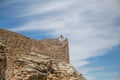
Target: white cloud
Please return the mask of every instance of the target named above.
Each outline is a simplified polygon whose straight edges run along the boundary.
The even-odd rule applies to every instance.
[[[89,64],[89,61],[81,60],[77,60],[79,61],[71,61],[71,63],[74,63],[75,68],[78,68],[85,65]]]
[[[22,17],[30,16],[43,14],[46,13],[55,12],[53,11],[58,11],[63,10],[68,8],[66,7],[70,8],[67,6],[69,6],[75,2],[74,0],[63,0],[59,1],[53,0],[51,1],[50,1],[43,3],[36,3],[29,6],[28,5],[28,9],[27,9],[25,14],[22,15]],[[54,2],[54,3],[53,4],[53,2]],[[32,11],[32,12],[31,13],[31,11]]]
[[[119,72],[115,71],[104,71],[108,68],[106,67],[107,68],[101,67],[82,67],[77,69],[81,72],[79,73],[83,73],[84,77],[85,75],[86,80],[119,80],[120,78],[120,72],[118,71]]]
[[[18,18],[24,18],[26,19],[26,23],[25,21],[24,24],[9,30],[18,31],[45,31],[54,36],[58,36],[61,34],[62,34],[66,37],[68,37],[70,45],[70,58],[73,65],[77,67],[81,67],[86,65],[90,63],[87,59],[97,56],[102,56],[106,54],[108,50],[117,45],[120,44],[120,25],[118,25],[114,23],[117,18],[119,18],[120,14],[120,9],[119,11],[120,5],[119,6],[120,1],[118,0],[61,0],[57,1],[55,0],[45,1],[41,3],[41,1],[37,1],[29,0],[28,4],[26,5],[24,5],[23,4],[24,8],[21,13],[23,14],[16,16]],[[93,79],[93,77],[90,76],[88,77]]]
[[[119,76],[120,78],[120,73],[118,72],[113,72],[106,74],[109,76]]]
[[[100,80],[96,78],[95,73],[98,72],[102,71],[104,68],[102,67],[84,67],[82,68],[78,68],[78,69],[80,72],[81,73],[85,76],[86,80]],[[101,75],[102,75],[102,74],[101,73]],[[99,75],[99,77],[100,77],[100,76]]]

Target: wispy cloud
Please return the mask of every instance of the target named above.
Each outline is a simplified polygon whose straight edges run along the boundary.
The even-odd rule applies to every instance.
[[[81,67],[83,68],[78,68],[79,71],[84,74],[85,78],[88,80],[88,79],[91,80],[119,80],[120,78],[120,72],[114,71],[104,71],[107,69],[103,67]]]
[[[100,80],[96,78],[96,74],[95,76],[94,73],[102,71],[104,68],[102,67],[85,67],[77,69],[85,76],[86,80],[97,80],[95,79]],[[100,77],[100,76],[99,75],[99,77]]]
[[[45,31],[48,33],[45,33],[53,36],[57,36],[61,34],[62,34],[69,39],[70,47],[70,56],[71,62],[74,66],[79,67],[81,67],[91,63],[92,62],[87,61],[87,59],[97,56],[102,56],[106,54],[108,50],[117,45],[120,44],[120,25],[116,23],[116,21],[115,20],[120,18],[120,9],[119,11],[120,5],[119,6],[120,2],[119,0],[62,0],[58,1],[54,0],[46,1],[37,0],[35,1],[31,0],[27,1],[22,0],[21,2],[17,2],[13,0],[14,1],[10,3],[10,2],[5,5],[11,5],[15,3],[25,3],[22,6],[21,14],[17,15],[16,18],[21,18],[25,19],[25,22],[21,25],[11,29],[9,30],[16,31]],[[16,12],[14,13],[19,13],[17,12]],[[94,78],[92,77],[91,77],[92,79]]]

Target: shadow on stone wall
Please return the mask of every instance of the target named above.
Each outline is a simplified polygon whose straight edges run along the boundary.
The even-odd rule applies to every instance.
[[[5,50],[5,45],[1,43],[0,44],[0,80],[6,80],[5,74],[6,66],[6,60],[5,52],[4,48]]]

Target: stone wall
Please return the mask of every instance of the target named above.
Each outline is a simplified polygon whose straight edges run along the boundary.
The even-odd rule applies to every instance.
[[[44,45],[44,49],[42,53],[43,53],[43,55],[46,55],[51,57],[55,59],[59,59],[68,63],[69,63],[69,51],[68,44],[68,40],[66,39],[62,41],[61,41],[57,38],[55,39],[51,39],[38,41]],[[44,53],[44,52],[45,52],[46,53]],[[57,54],[57,55],[56,56],[56,54]]]
[[[5,48],[6,46],[2,43],[0,41],[0,80],[86,80],[82,74],[77,72],[74,68],[74,67],[70,65],[70,64],[60,60],[51,58],[48,56],[42,55],[37,52],[35,53],[36,52],[31,52],[28,54],[23,54],[22,56],[15,58],[11,59],[14,61],[10,62],[13,64],[12,67],[7,67],[5,66],[9,65],[10,61],[7,59],[6,61],[6,54],[8,53],[5,53]],[[12,72],[11,74],[8,72],[11,72],[10,70],[12,70]],[[16,57],[15,55],[12,57]],[[9,63],[6,63],[7,62]]]
[[[68,44],[68,40],[66,39],[62,40],[62,41],[57,38],[56,39],[42,40],[38,41],[38,40],[31,39],[22,35],[20,35],[20,34],[5,30],[1,29],[0,30],[0,42],[1,42],[6,45],[5,51],[6,55],[6,57],[7,63],[6,61],[7,67],[7,71],[9,72],[6,72],[7,76],[6,74],[7,79],[11,80],[10,79],[12,78],[12,75],[11,75],[13,72],[13,60],[17,59],[25,54],[30,54],[28,53],[33,52],[48,56],[49,56],[54,59],[56,59],[69,63],[69,55]]]
[[[31,52],[35,51],[33,52],[39,52],[40,54],[47,55],[55,59],[59,59],[65,61],[65,62],[69,62],[69,53],[68,44],[68,40],[66,39],[62,40],[62,41],[57,38],[53,39],[39,40],[40,41],[32,39],[31,39],[22,35],[21,35],[17,33],[12,32],[1,29],[0,30],[0,41],[6,45],[6,52],[11,55],[18,55],[18,56],[25,53],[25,54],[30,52],[33,51]]]

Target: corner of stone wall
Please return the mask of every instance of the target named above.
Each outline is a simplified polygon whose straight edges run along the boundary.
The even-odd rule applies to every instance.
[[[70,63],[70,60],[69,60],[69,42],[68,42],[68,39],[66,38],[62,40],[61,44],[62,44],[62,48],[64,52],[63,53],[66,53],[64,54],[64,58],[67,58],[65,60],[67,63]],[[64,59],[63,59],[64,60]]]
[[[69,54],[70,56],[69,51],[69,42],[67,38],[65,39],[65,43],[67,46],[66,45],[67,56],[67,60],[69,64],[70,62],[70,58]]]

